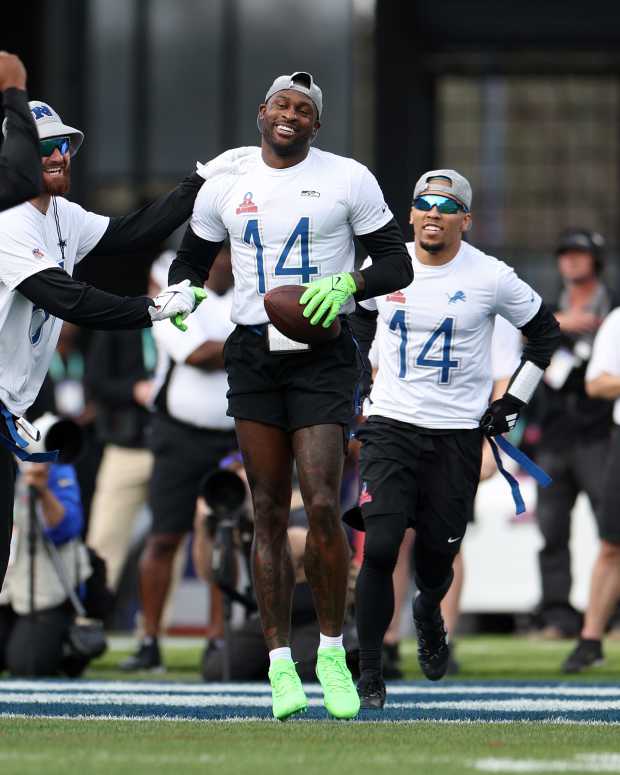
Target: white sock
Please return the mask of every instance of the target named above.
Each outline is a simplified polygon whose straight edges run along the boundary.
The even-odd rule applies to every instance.
[[[343,647],[343,635],[341,634],[338,636],[327,636],[320,632],[320,637],[319,650],[323,648]]]
[[[270,665],[277,660],[292,660],[292,655],[290,647],[281,647],[269,651],[269,655]]]

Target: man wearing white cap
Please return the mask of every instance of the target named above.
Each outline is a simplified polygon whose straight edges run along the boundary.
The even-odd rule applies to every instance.
[[[0,211],[13,207],[39,194],[41,190],[41,165],[38,147],[38,136],[28,107],[26,89],[26,71],[22,62],[17,56],[0,50],[0,90],[3,94],[3,106],[7,119],[8,130],[0,156]]]
[[[369,419],[356,434],[361,439],[359,508],[345,515],[346,521],[362,520],[365,533],[364,558],[357,585],[356,611],[360,644],[360,679],[358,686],[363,708],[382,709],[386,694],[381,669],[381,643],[394,611],[392,574],[406,528],[415,527],[414,564],[418,594],[414,601],[413,616],[418,638],[418,662],[429,680],[438,680],[445,674],[450,657],[440,605],[453,580],[452,564],[464,536],[480,476],[483,434],[492,437],[514,428],[520,409],[530,400],[559,338],[559,325],[538,294],[505,263],[483,253],[462,239],[471,226],[472,189],[467,179],[454,170],[442,169],[425,172],[415,185],[410,219],[415,240],[407,245],[417,281],[398,292],[363,301],[351,320],[363,353],[367,353],[376,332],[379,344],[379,370],[372,392]],[[520,363],[502,396],[488,405],[492,387],[491,342],[496,314],[506,318],[528,338]]]
[[[226,175],[207,182],[200,191],[189,227],[169,275],[171,283],[187,279],[202,284],[225,237],[229,234],[235,283],[232,317],[237,326],[225,346],[225,364],[229,380],[228,413],[233,416],[254,501],[255,529],[253,564],[255,589],[269,655],[274,715],[282,720],[308,706],[290,651],[290,616],[294,577],[287,541],[292,465],[296,463],[309,524],[304,567],[313,595],[321,631],[316,673],[323,687],[325,705],[331,715],[345,719],[357,715],[359,700],[346,665],[342,633],[350,551],[340,523],[339,492],[345,449],[344,434],[353,413],[354,390],[359,374],[355,345],[345,317],[339,337],[313,349],[277,336],[269,322],[262,299],[269,289],[292,283],[309,286],[300,300],[311,323],[327,326],[337,317],[353,310],[355,300],[393,291],[412,282],[412,268],[401,233],[372,173],[358,162],[310,147],[319,130],[324,96],[310,73],[297,72],[275,78],[257,112],[261,143],[245,173],[235,180]],[[375,263],[363,272],[354,271],[354,235],[360,238]]]
[[[38,132],[44,191],[31,200],[0,214],[0,420],[0,583],[6,570],[13,498],[14,463],[13,454],[28,456],[28,424],[21,418],[37,396],[54,353],[63,319],[86,327],[102,329],[147,328],[153,321],[170,318],[183,328],[182,318],[190,314],[205,295],[204,289],[190,287],[189,281],[165,289],[154,299],[145,296],[133,298],[119,297],[73,280],[71,275],[76,264],[87,255],[112,255],[159,243],[188,217],[204,176],[230,169],[230,155],[222,162],[211,161],[200,174],[193,173],[174,190],[133,214],[111,218],[86,211],[77,204],[64,198],[70,187],[70,163],[85,138],[82,131],[63,123],[59,115],[46,103],[35,101],[28,103]],[[5,120],[2,131],[7,135],[11,131],[10,120]]]

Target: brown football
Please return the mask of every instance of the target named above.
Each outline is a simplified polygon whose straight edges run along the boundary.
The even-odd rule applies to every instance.
[[[341,325],[338,317],[328,328],[324,328],[321,323],[317,325],[311,325],[308,319],[303,316],[304,306],[299,303],[300,298],[306,289],[303,285],[283,285],[268,291],[264,298],[264,305],[269,319],[281,333],[293,340],[309,344],[318,344],[326,342],[335,338],[340,334]]]

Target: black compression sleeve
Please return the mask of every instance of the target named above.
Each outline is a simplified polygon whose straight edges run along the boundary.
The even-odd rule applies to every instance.
[[[372,384],[372,366],[369,360],[369,354],[376,332],[378,312],[368,310],[356,303],[355,312],[348,317],[354,338],[357,342],[362,362],[362,373],[360,381],[361,392],[363,396],[369,395]]]
[[[106,330],[143,328],[153,325],[147,309],[153,304],[149,297],[121,297],[100,290],[75,280],[60,268],[49,268],[41,271],[25,279],[17,286],[17,290],[35,304],[54,316],[87,328]]]
[[[543,370],[548,366],[552,355],[559,345],[561,333],[558,322],[550,309],[542,302],[539,310],[529,322],[519,329],[527,339],[522,356],[522,360],[530,361]]]
[[[194,172],[182,181],[176,188],[133,213],[119,217],[112,217],[105,233],[89,255],[112,255],[129,252],[159,243],[167,237],[190,217],[196,196],[205,180]]]
[[[366,360],[375,337],[378,313],[375,311],[368,310],[357,304],[354,313],[350,315],[348,319],[352,329],[353,334],[358,344],[362,357]]]
[[[359,301],[383,295],[406,287],[413,281],[413,269],[411,259],[408,252],[399,226],[393,218],[389,223],[377,231],[358,237],[360,241],[373,261],[373,265],[361,271],[365,281],[365,288],[360,292],[355,294],[355,299]]]
[[[42,188],[42,172],[38,136],[27,101],[26,91],[15,88],[9,88],[3,92],[4,98],[3,102],[7,120],[7,134],[3,144],[0,159],[0,211],[10,208],[39,195]]]
[[[212,265],[222,246],[223,242],[211,242],[196,236],[192,229],[188,226],[176,256],[170,268],[168,278],[169,284],[179,283],[186,279],[190,280],[191,285],[201,287],[207,278]]]

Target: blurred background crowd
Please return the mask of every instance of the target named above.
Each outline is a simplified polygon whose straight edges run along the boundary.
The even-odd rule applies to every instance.
[[[620,27],[613,4],[586,9],[574,1],[506,4],[499,24],[496,5],[482,0],[436,4],[423,0],[316,0],[310,4],[289,0],[28,0],[4,9],[1,47],[17,52],[28,66],[30,97],[50,102],[70,124],[85,128],[87,138],[74,169],[71,197],[88,209],[112,215],[126,212],[172,186],[195,166],[229,147],[256,144],[255,110],[274,75],[302,68],[311,71],[324,91],[325,111],[317,146],[362,161],[373,170],[406,237],[412,185],[424,169],[455,168],[470,178],[474,191],[472,242],[508,262],[541,291],[560,320],[564,341],[513,437],[555,478],[555,487],[542,491],[523,476],[528,513],[517,521],[492,465],[479,491],[474,522],[462,549],[467,572],[453,604],[452,630],[461,609],[460,629],[534,632],[545,638],[576,638],[581,632],[593,565],[599,549],[596,518],[611,429],[613,401],[587,394],[585,380],[596,332],[618,302],[620,163]],[[151,330],[93,333],[65,324],[51,370],[29,418],[35,420],[47,412],[73,420],[82,430],[82,448],[68,472],[44,465],[22,473],[26,484],[59,497],[53,481],[75,475],[68,502],[42,510],[46,533],[64,554],[74,587],[90,583],[91,615],[104,620],[108,630],[137,632],[138,649],[121,667],[128,671],[164,669],[158,640],[164,631],[205,636],[204,679],[264,677],[267,664],[246,564],[252,522],[231,420],[226,414],[222,345],[230,331],[230,257],[224,249],[209,279],[211,292],[184,335],[164,321]],[[14,555],[0,601],[0,640],[7,644],[1,666],[16,674],[79,674],[88,662],[66,652],[62,635],[73,615],[62,587],[51,593],[43,569],[32,601],[25,521],[16,520]],[[177,243],[174,237],[155,252],[79,266],[78,277],[120,294],[153,293],[167,284],[167,269]],[[306,527],[300,498],[293,503],[289,535],[298,572],[294,611],[293,652],[312,655],[318,630],[301,562]],[[42,623],[51,647],[36,664],[25,658],[19,622],[33,607],[65,612]],[[397,617],[387,636],[386,651],[394,677],[398,677],[398,644],[410,623]],[[356,445],[351,443],[342,498],[343,510],[357,498]],[[410,595],[408,543],[396,573],[402,601]],[[352,586],[363,539],[352,530]],[[348,648],[354,666],[355,634],[350,630]],[[614,614],[608,624],[611,638],[620,625]]]

